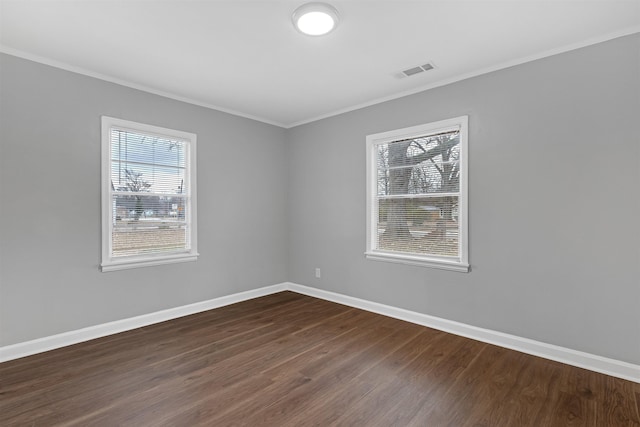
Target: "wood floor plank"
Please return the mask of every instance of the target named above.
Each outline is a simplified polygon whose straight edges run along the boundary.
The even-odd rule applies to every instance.
[[[393,373],[375,379],[376,372],[367,372],[364,377],[376,383],[376,387],[355,405],[336,420],[336,425],[369,425],[375,420],[380,420],[388,415],[389,411],[401,404],[406,404],[420,399],[420,395],[416,391],[421,391],[415,382],[425,380],[429,374],[429,370],[434,369],[445,359],[445,354],[442,350],[442,346],[446,344],[446,335],[442,333],[432,334],[430,330],[420,337],[421,339],[412,343],[417,345],[407,348],[405,354],[398,354],[393,364]],[[426,368],[424,372],[418,373],[418,369]],[[456,341],[460,344],[464,341]]]
[[[332,362],[330,367],[318,367],[314,376],[308,376],[296,369],[289,371],[289,375],[300,376],[306,380],[298,387],[284,394],[271,393],[267,387],[263,395],[244,401],[241,406],[245,408],[251,408],[247,415],[243,418],[247,425],[281,425],[299,410],[304,407],[313,396],[325,392],[326,388],[334,384],[348,381],[360,369],[360,364],[365,362],[367,345],[372,345],[389,335],[392,332],[387,330],[383,332],[365,331],[357,340],[353,341],[353,349]],[[235,409],[227,412],[222,416],[214,418],[213,422],[219,425],[228,425],[233,423],[236,418]],[[279,376],[275,384],[287,383],[288,377]]]
[[[632,383],[613,377],[602,375],[597,375],[596,378],[601,385],[602,393],[601,399],[598,400],[600,410],[597,413],[597,419],[598,425],[625,425],[637,427],[640,426],[640,422],[635,405],[634,387]]]
[[[191,336],[187,336],[185,328],[193,329],[199,325],[209,328],[212,323],[219,329],[239,324],[248,330],[252,326],[245,321],[250,320],[256,324],[270,324],[269,316],[274,316],[292,309],[299,313],[300,304],[313,304],[310,298],[278,298],[274,304],[259,298],[246,302],[251,304],[244,308],[234,305],[141,328],[93,340],[73,346],[7,362],[0,364],[0,375],[4,392],[15,383],[28,386],[23,379],[22,374],[41,381],[45,378],[57,383],[60,376],[71,370],[77,374],[77,368],[99,369],[101,364],[114,364],[119,361],[138,360],[141,354],[160,358],[164,356],[158,352],[164,348],[169,352],[180,351],[174,347],[177,342],[185,342],[189,345],[194,346],[200,344]],[[132,346],[131,342],[137,340],[147,344]],[[151,350],[146,346],[154,346]],[[79,366],[78,361],[82,362]]]
[[[634,390],[634,394],[636,406],[636,416],[639,420],[640,418],[640,384],[632,384]]]
[[[15,405],[19,405],[24,412],[40,414],[33,418],[36,422],[50,421],[59,422],[68,421],[67,416],[82,408],[85,415],[95,413],[106,407],[117,406],[119,402],[128,400],[128,396],[143,392],[149,389],[155,389],[164,383],[172,383],[185,373],[206,369],[209,365],[218,361],[242,361],[240,356],[249,351],[261,358],[262,352],[259,348],[264,345],[276,343],[280,340],[287,340],[290,334],[303,328],[307,325],[320,323],[317,318],[343,312],[344,307],[326,304],[308,312],[304,306],[299,313],[284,312],[278,319],[277,324],[272,324],[268,331],[251,329],[252,338],[237,340],[224,334],[223,339],[208,341],[185,351],[182,347],[160,359],[154,357],[152,363],[146,358],[141,358],[142,364],[132,366],[116,363],[109,371],[99,370],[89,376],[79,375],[63,383],[53,385],[49,388],[57,401],[52,402],[50,396],[43,402],[28,394],[9,408],[15,410]],[[214,338],[220,329],[212,328]],[[101,384],[98,389],[94,384]],[[55,416],[50,412],[55,409]],[[4,411],[1,404],[0,412]],[[295,324],[290,321],[296,319]]]
[[[558,395],[547,409],[546,413],[541,413],[540,422],[544,425],[589,426],[597,427],[596,420],[596,399],[592,391],[594,388],[594,375],[588,371],[579,369],[570,370],[562,369],[562,378],[557,391]]]
[[[358,426],[633,426],[640,427],[640,384],[584,370],[326,301],[289,292],[283,292],[0,364],[0,425],[129,426],[211,426]]]
[[[381,348],[393,349],[415,336],[416,330],[395,330],[382,326],[378,330],[368,330],[356,340],[350,340],[342,339],[339,346],[329,351],[325,348],[318,348],[318,357],[309,357],[296,360],[297,370],[312,379],[308,384],[285,396],[266,409],[257,414],[255,420],[263,419],[270,425],[283,425],[294,418],[300,415],[305,415],[315,407],[325,407],[327,399],[346,385],[350,388],[352,383],[364,372],[378,365],[381,360],[386,356],[387,351],[380,351]]]
[[[272,375],[266,375],[262,372],[265,366],[277,365],[283,360],[287,361],[290,353],[296,354],[295,347],[303,354],[310,348],[321,345],[323,341],[314,340],[314,335],[309,331],[316,330],[321,333],[324,328],[324,322],[322,327],[314,328],[309,328],[303,338],[297,338],[295,334],[291,334],[291,339],[298,341],[293,345],[282,341],[271,346],[263,347],[252,353],[247,353],[248,357],[231,359],[228,364],[223,362],[215,365],[207,372],[198,375],[204,382],[199,384],[206,394],[194,404],[182,404],[174,408],[176,415],[169,420],[179,419],[181,424],[189,420],[188,424],[193,425],[203,416],[208,417],[214,413],[219,414],[240,403],[236,396],[232,402],[227,402],[220,394],[228,394],[238,387],[242,387],[247,383],[254,383],[256,378],[265,379],[269,383],[275,383]],[[345,321],[345,316],[340,315],[327,322],[330,330],[332,323],[338,324]],[[161,403],[165,408],[170,405],[172,398],[170,397]],[[204,414],[201,409],[202,404],[207,406],[207,410]],[[340,331],[340,334],[348,333],[349,329]],[[187,392],[191,393],[189,386]],[[246,397],[246,393],[240,395]],[[215,370],[221,371],[216,374]],[[286,367],[289,363],[285,362]]]
[[[430,425],[454,425],[459,426],[471,418],[474,408],[490,404],[492,400],[491,393],[492,389],[491,378],[492,374],[504,359],[505,355],[509,350],[491,345],[483,345],[479,350],[477,356],[457,378],[451,378],[447,379],[446,391],[441,392],[438,399],[430,399],[423,404],[410,421],[405,424],[419,426],[424,425],[427,420]]]
[[[354,316],[342,316],[333,322],[323,322],[322,329],[334,332],[320,340],[318,336],[309,335],[309,331],[297,332],[293,334],[297,339],[309,340],[305,342],[298,342],[309,349],[300,352],[295,358],[271,358],[271,363],[266,364],[260,375],[268,375],[274,382],[273,388],[281,387],[280,383],[289,381],[292,373],[295,375],[294,384],[299,385],[297,378],[310,378],[311,372],[299,372],[304,368],[322,364],[322,359],[327,360],[328,358],[322,356],[337,348],[345,350],[359,341],[363,343],[370,342],[376,334],[381,335],[379,331],[374,331],[367,327],[377,320],[380,324],[380,318],[358,310]],[[269,406],[264,400],[251,397],[248,403],[238,400],[237,406],[247,404],[254,408],[258,408]],[[263,392],[267,399],[272,398],[271,387]],[[219,416],[222,416],[235,408],[225,408]],[[189,424],[202,420],[190,416]],[[215,422],[223,424],[231,421],[222,419]],[[332,365],[329,369],[335,369],[336,365]],[[344,351],[343,354],[350,354],[350,351]],[[347,339],[342,339],[344,335],[348,335]]]
[[[387,382],[396,375],[399,369],[418,356],[428,341],[433,341],[433,336],[425,332],[425,328],[415,327],[417,325],[405,325],[400,331],[403,335],[396,335],[395,339],[386,339],[376,346],[378,356],[374,362],[364,366],[360,373],[349,382],[349,387],[345,386],[344,382],[336,383],[334,388],[318,397],[323,398],[318,402],[314,402],[289,421],[289,425],[300,426],[310,425],[317,426],[333,425],[342,416],[352,408],[358,406],[358,402],[372,391],[381,383]]]

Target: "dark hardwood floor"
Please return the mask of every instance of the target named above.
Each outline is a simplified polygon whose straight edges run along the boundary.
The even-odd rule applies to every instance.
[[[640,384],[614,378],[352,308],[288,292],[273,295],[0,364],[0,426],[30,426],[73,425],[84,426],[231,426],[331,426],[640,426]]]

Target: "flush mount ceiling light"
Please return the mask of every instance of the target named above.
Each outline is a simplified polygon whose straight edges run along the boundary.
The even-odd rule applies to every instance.
[[[317,2],[305,4],[297,8],[293,13],[292,20],[295,28],[303,34],[314,36],[318,36],[327,34],[337,27],[338,19],[338,14],[336,9],[329,4]]]

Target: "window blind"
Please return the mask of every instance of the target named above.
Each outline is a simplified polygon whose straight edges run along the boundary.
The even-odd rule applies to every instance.
[[[377,190],[373,199],[376,224],[374,249],[382,251],[460,259],[460,225],[459,220],[460,184],[460,127],[448,131],[388,142],[375,144],[377,176]]]
[[[167,254],[186,252],[191,249],[190,234],[190,192],[188,166],[189,168],[189,141],[148,134],[137,131],[112,127],[109,131],[110,152],[111,220],[111,258],[142,255]]]

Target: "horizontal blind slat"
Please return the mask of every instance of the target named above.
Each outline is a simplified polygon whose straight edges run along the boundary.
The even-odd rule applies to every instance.
[[[110,135],[111,148],[110,159],[112,213],[113,219],[111,240],[112,254],[114,258],[120,257],[184,252],[190,250],[189,235],[189,188],[187,188],[187,158],[188,141],[147,134],[140,132],[112,128]]]
[[[460,168],[460,133],[458,128],[450,131],[442,132],[379,144],[375,147],[377,156],[376,163],[377,172],[376,193],[373,201],[377,210],[376,239],[375,246],[377,250],[406,254],[435,256],[456,259],[459,255],[460,226],[457,220],[460,196],[459,174]]]

